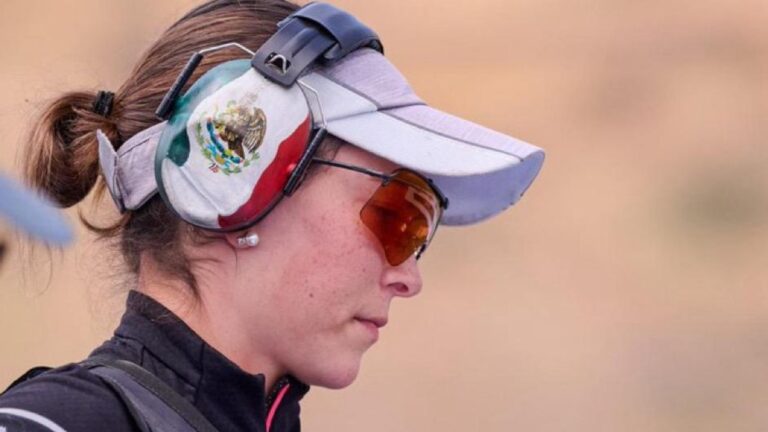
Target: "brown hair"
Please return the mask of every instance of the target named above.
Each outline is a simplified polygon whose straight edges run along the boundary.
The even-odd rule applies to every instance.
[[[161,100],[193,53],[205,48],[235,41],[255,51],[276,30],[278,22],[298,8],[285,0],[211,0],[191,11],[164,32],[143,56],[126,81],[115,94],[112,111],[106,116],[95,113],[92,105],[97,95],[95,91],[68,92],[50,104],[32,129],[29,142],[32,147],[32,157],[26,161],[25,174],[33,185],[44,190],[63,207],[70,207],[83,200],[96,184],[96,199],[103,196],[105,186],[99,175],[97,132],[100,128],[117,148],[130,137],[159,122],[154,113]],[[176,217],[167,207],[160,196],[156,195],[139,210],[127,212],[115,225],[99,228],[81,216],[82,221],[103,239],[116,239],[129,272],[138,275],[141,255],[145,253],[169,276],[183,281],[197,294],[197,285],[190,268],[190,261],[182,252],[182,242],[192,233],[202,234]],[[225,61],[243,57],[237,50],[225,50],[208,54],[192,76],[191,83],[212,67]]]

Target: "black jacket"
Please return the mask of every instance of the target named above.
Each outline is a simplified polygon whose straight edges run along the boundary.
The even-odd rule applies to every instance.
[[[113,337],[90,354],[128,360],[138,364],[152,373],[193,404],[219,431],[246,431],[267,432],[266,425],[268,413],[275,409],[269,432],[300,432],[299,403],[310,387],[289,375],[282,377],[269,395],[265,395],[265,380],[262,374],[253,375],[244,371],[207,344],[175,315],[153,299],[136,291],[130,291],[126,311]],[[70,364],[49,371],[14,387],[0,397],[0,431],[43,431],[56,430],[56,425],[69,432],[86,431],[126,432],[139,430],[128,410],[116,393],[97,376],[78,364]],[[288,386],[276,407],[272,407],[276,395]]]

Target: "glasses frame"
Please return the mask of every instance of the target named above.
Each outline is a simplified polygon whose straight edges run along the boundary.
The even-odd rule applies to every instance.
[[[385,186],[393,181],[402,181],[397,178],[397,172],[406,171],[420,178],[428,184],[434,193],[438,200],[440,208],[440,212],[434,229],[427,240],[415,253],[417,261],[421,257],[434,237],[441,223],[444,211],[448,208],[449,200],[435,183],[429,178],[413,170],[406,168],[398,168],[389,174],[363,167],[325,159],[313,157],[310,162],[365,174],[369,176],[378,178],[382,180],[381,187]]]

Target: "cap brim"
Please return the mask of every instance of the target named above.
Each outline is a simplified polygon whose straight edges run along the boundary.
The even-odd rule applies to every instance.
[[[324,119],[330,133],[350,143],[402,166],[416,170],[432,178],[450,200],[450,205],[443,217],[443,223],[449,225],[463,225],[475,223],[497,214],[518,201],[535,179],[544,161],[544,150],[523,141],[430,107],[415,95],[405,79],[386,58],[374,50],[362,48],[329,67],[316,70],[302,78],[303,83],[311,87],[318,96]]]
[[[15,228],[44,242],[55,245],[63,245],[69,243],[73,237],[72,229],[67,221],[58,209],[54,207],[52,203],[44,197],[38,196],[10,178],[0,175],[0,217],[8,222]]]
[[[544,159],[544,152],[537,147],[424,105],[405,107],[366,113],[329,122],[328,129],[331,134],[399,165],[416,170],[432,178],[450,200],[450,205],[443,218],[443,223],[449,225],[462,225],[475,223],[488,218],[502,211],[519,200],[538,174]]]

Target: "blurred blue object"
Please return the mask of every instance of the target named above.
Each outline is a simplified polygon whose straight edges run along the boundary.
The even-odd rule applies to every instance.
[[[69,223],[59,209],[54,206],[49,200],[35,193],[7,176],[0,174],[0,218],[7,222],[13,227],[39,240],[52,245],[64,245],[70,243],[73,238],[73,231]]]

